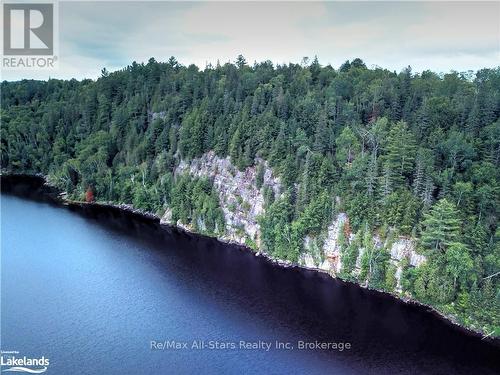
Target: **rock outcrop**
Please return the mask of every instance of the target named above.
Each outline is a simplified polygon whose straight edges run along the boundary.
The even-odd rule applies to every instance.
[[[264,213],[264,197],[261,189],[256,188],[257,166],[262,163],[264,169],[263,186],[268,186],[273,190],[276,197],[280,197],[281,185],[278,177],[274,176],[266,161],[257,158],[254,166],[248,167],[240,172],[231,162],[229,157],[223,158],[217,156],[214,152],[210,151],[199,158],[194,159],[190,162],[182,161],[176,169],[175,174],[188,173],[195,177],[206,177],[211,178],[219,196],[220,205],[223,211],[226,225],[226,234],[222,239],[244,244],[251,240],[258,246],[260,245],[260,226],[257,219]]]
[[[410,265],[416,267],[420,265],[426,261],[426,257],[420,254],[415,251],[415,241],[407,238],[402,237],[394,242],[392,246],[390,251],[391,259],[400,262],[405,259],[408,259]]]
[[[281,197],[281,186],[279,178],[274,175],[267,162],[261,159],[256,159],[255,166],[248,167],[241,171],[232,164],[229,157],[223,158],[217,156],[214,152],[210,151],[199,158],[194,159],[189,162],[181,161],[175,171],[176,175],[187,173],[194,177],[203,177],[211,179],[219,197],[219,202],[225,218],[225,234],[219,239],[244,245],[250,245],[261,246],[259,217],[264,214],[264,202],[263,189],[257,188],[257,166],[261,165],[264,171],[262,186],[267,186],[272,189],[276,197]],[[304,240],[304,250],[299,259],[298,264],[307,268],[320,270],[335,276],[342,271],[342,260],[343,250],[339,243],[340,234],[343,230],[346,237],[346,243],[350,243],[354,240],[355,234],[344,232],[349,219],[346,213],[341,212],[336,215],[327,229],[322,235],[314,237],[306,236]],[[401,292],[401,277],[404,263],[416,268],[426,261],[425,256],[417,253],[415,240],[405,237],[401,237],[389,244],[387,239],[384,243],[376,233],[373,237],[373,246],[378,249],[385,247],[390,254],[390,263],[395,266],[396,292]],[[359,248],[353,275],[359,275],[361,267],[362,258],[365,252],[365,248]],[[172,214],[171,210],[167,209],[161,219],[161,223],[171,223]],[[175,225],[189,230],[186,226],[179,222]],[[204,224],[198,223],[199,227]]]
[[[321,253],[318,255],[314,245],[318,239],[307,236],[304,242],[304,251],[299,260],[299,264],[308,268],[322,270],[336,276],[342,271],[342,256],[343,250],[339,244],[339,237],[348,218],[346,213],[341,212],[336,216],[328,227],[323,244]],[[426,261],[426,257],[416,252],[416,242],[414,239],[403,237],[398,238],[391,244],[382,241],[377,234],[372,237],[374,247],[379,249],[385,247],[389,249],[390,257],[390,263],[395,266],[396,291],[401,293],[401,278],[403,267],[405,263],[413,267],[417,267],[421,265]],[[354,271],[355,276],[360,274],[362,259],[365,252],[365,248],[359,248]],[[354,240],[354,234],[349,234],[348,243]]]
[[[407,260],[409,265],[414,267],[418,267],[426,261],[426,257],[423,255],[417,253],[415,249],[415,240],[402,237],[395,241],[390,250],[391,257],[390,261],[396,268],[395,279],[396,277],[396,291],[401,293],[402,289],[401,282],[401,277],[403,269],[404,260]]]
[[[341,257],[341,250],[338,242],[340,233],[343,229],[344,224],[347,220],[347,215],[344,213],[339,213],[337,216],[329,226],[328,228],[327,237],[324,243],[323,248],[324,253],[330,265],[330,269],[334,274],[338,274],[341,270],[342,266]]]
[[[171,224],[172,222],[172,210],[169,208],[168,207],[162,216],[160,220],[160,223],[163,224]]]

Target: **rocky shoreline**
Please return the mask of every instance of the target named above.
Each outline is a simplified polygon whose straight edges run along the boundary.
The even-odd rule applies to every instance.
[[[234,246],[244,251],[249,251],[255,255],[279,267],[291,268],[300,271],[305,271],[321,273],[339,281],[353,285],[377,293],[394,298],[405,303],[423,308],[438,318],[466,334],[474,336],[500,347],[500,338],[491,335],[492,333],[482,331],[467,327],[457,322],[455,318],[444,313],[432,306],[408,297],[373,288],[353,282],[341,279],[327,271],[318,267],[311,267],[277,259],[262,251],[256,251],[236,241],[227,238],[219,237],[214,237],[192,231],[187,227],[163,222],[160,216],[150,212],[135,208],[131,205],[125,204],[119,204],[108,202],[87,202],[68,199],[67,194],[61,191],[55,186],[50,183],[45,175],[41,174],[23,174],[9,173],[1,172],[0,177],[3,189],[5,177],[6,179],[22,181],[31,184],[39,183],[40,193],[51,202],[60,205],[74,207],[88,207],[97,206],[103,208],[115,209],[129,214],[136,215],[149,220],[153,220],[159,224],[185,233],[191,235],[213,238],[222,243]],[[17,181],[11,181],[15,185]]]

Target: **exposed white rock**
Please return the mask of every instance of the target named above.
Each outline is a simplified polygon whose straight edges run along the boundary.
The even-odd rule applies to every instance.
[[[169,208],[167,208],[165,212],[161,218],[160,221],[161,224],[171,224],[172,222],[172,210]]]
[[[212,150],[191,162],[182,161],[176,169],[175,174],[189,173],[196,177],[207,177],[212,179],[215,188],[219,195],[220,204],[224,214],[226,225],[226,234],[223,238],[244,244],[247,236],[260,246],[260,227],[258,223],[258,217],[264,213],[264,197],[261,190],[256,188],[257,166],[252,166],[240,171],[232,164],[229,157],[223,158],[218,157]],[[256,158],[256,165],[263,163],[264,169],[263,187],[266,185],[273,189],[276,197],[280,196],[281,185],[278,177],[274,176],[266,161]]]
[[[403,269],[401,265],[393,260],[391,258],[391,263],[395,264],[396,266],[395,278],[396,280],[396,290],[398,293],[402,292],[401,278]]]
[[[356,261],[354,273],[359,275],[359,274],[361,271],[361,264],[363,256],[365,252],[365,248],[359,248],[359,252]]]
[[[426,257],[422,255],[417,253],[415,249],[415,241],[411,239],[405,238],[401,238],[394,242],[390,250],[391,258],[399,262],[406,258],[412,266],[417,267],[426,261]]]
[[[375,248],[379,249],[383,247],[384,244],[382,240],[379,235],[380,234],[376,234],[373,236],[373,240]]]
[[[426,262],[427,258],[423,255],[419,254],[414,251],[412,251],[409,256],[409,262],[411,266],[417,267]]]
[[[314,246],[318,239],[306,235],[304,242],[304,253],[300,256],[299,264],[311,268],[315,268],[336,275],[340,273],[342,269],[342,250],[338,242],[340,234],[344,227],[345,222],[348,220],[346,213],[339,213],[328,227],[325,240],[322,247],[319,262]],[[400,237],[390,246],[390,262],[396,269],[395,275],[396,281],[396,292],[402,292],[401,281],[401,277],[403,270],[403,261],[407,260],[410,265],[414,267],[418,267],[426,261],[426,256],[416,253],[416,243],[414,239],[404,237]],[[365,248],[359,248],[353,275],[360,275],[362,259],[365,252]],[[373,234],[373,246],[378,249],[389,245],[377,234]],[[350,243],[354,240],[355,236],[352,232],[346,242]]]
[[[391,263],[396,266],[396,271],[395,276],[397,284],[396,289],[397,293],[402,291],[401,281],[401,277],[403,270],[402,261],[406,259],[408,260],[411,266],[418,267],[426,261],[426,257],[423,255],[417,253],[415,249],[416,245],[414,240],[402,237],[395,241],[390,250],[391,259]]]
[[[206,230],[206,226],[204,221],[200,218],[197,218],[197,226],[202,232]]]
[[[312,236],[306,235],[304,239],[303,248],[304,246],[304,255],[310,255],[315,265],[323,264],[325,257],[322,247],[322,240],[316,236]]]
[[[323,247],[325,254],[332,254],[339,251],[338,239],[341,231],[343,228],[344,224],[347,219],[347,215],[344,213],[339,213],[337,216],[329,226],[328,228],[327,237],[324,243]]]
[[[331,271],[331,263],[327,260],[324,261],[324,262],[320,264],[319,269],[326,271]]]
[[[165,119],[166,117],[166,112],[164,111],[160,111],[162,112],[150,112],[151,120],[153,121],[159,118],[160,119]]]
[[[229,157],[223,158],[217,156],[214,152],[210,151],[199,158],[195,159],[190,162],[181,161],[174,174],[188,173],[195,177],[204,177],[211,178],[218,194],[226,225],[225,232],[221,239],[230,242],[245,244],[249,237],[259,248],[260,244],[260,226],[257,219],[264,213],[264,197],[261,189],[256,188],[257,165],[262,164],[264,168],[263,186],[270,186],[278,199],[281,194],[281,185],[278,177],[275,176],[265,160],[256,159],[255,165],[240,171],[232,164]],[[304,240],[304,250],[298,261],[299,265],[309,268],[321,270],[335,275],[340,273],[342,269],[342,250],[339,245],[339,237],[348,218],[346,213],[341,212],[333,219],[326,232],[321,236],[314,237],[306,236]],[[417,267],[426,261],[426,257],[416,252],[415,240],[401,237],[392,244],[389,251],[391,256],[390,262],[396,267],[395,277],[397,282],[396,291],[401,292],[401,277],[403,269],[403,261],[407,259],[411,266]],[[359,274],[361,267],[361,262],[365,249],[360,247],[353,274]],[[373,237],[373,245],[379,249],[387,245],[376,233]],[[168,208],[161,219],[161,223],[171,223],[172,213]],[[355,237],[352,232],[346,242],[351,243]],[[197,227],[203,227],[203,223],[199,222]],[[180,222],[176,224],[181,227],[185,227]],[[320,243],[323,237],[325,242]],[[284,264],[288,263],[275,260]]]
[[[299,260],[299,264],[308,268],[316,268],[316,265],[313,258],[311,254],[305,253],[306,254],[302,254]]]
[[[342,230],[347,219],[347,215],[344,213],[339,213],[337,216],[329,226],[328,228],[327,237],[325,240],[323,247],[323,252],[325,256],[330,264],[329,270],[330,270],[336,273],[340,272],[342,266],[341,261],[341,250],[338,242],[339,236]]]
[[[191,226],[183,224],[180,220],[178,220],[175,225],[180,228],[186,231],[191,232],[192,230]]]

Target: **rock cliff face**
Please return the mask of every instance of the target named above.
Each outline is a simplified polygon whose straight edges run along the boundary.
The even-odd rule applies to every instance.
[[[231,163],[229,157],[223,158],[218,157],[214,152],[210,151],[199,158],[193,160],[189,163],[182,161],[176,169],[175,174],[188,173],[195,177],[206,177],[211,178],[218,193],[221,207],[223,211],[226,225],[226,233],[222,239],[248,245],[251,240],[258,246],[260,245],[260,226],[257,219],[264,213],[264,197],[261,189],[257,189],[257,167],[253,166],[240,171]],[[279,179],[273,174],[266,161],[257,158],[256,165],[262,164],[264,168],[263,185],[273,189],[275,196],[279,198],[281,191],[281,185]]]
[[[282,188],[278,177],[274,175],[266,160],[256,159],[256,166],[249,167],[242,171],[233,166],[229,158],[221,158],[211,151],[202,156],[189,162],[181,161],[176,169],[175,174],[189,173],[192,177],[206,177],[212,179],[219,196],[220,205],[223,211],[226,225],[225,234],[220,239],[240,244],[260,246],[260,226],[258,220],[260,216],[264,214],[264,203],[263,188],[257,189],[257,165],[261,165],[264,171],[262,187],[267,186],[273,190],[276,197],[280,197]],[[341,212],[336,215],[323,235],[313,238],[307,235],[304,241],[304,251],[299,259],[299,265],[308,268],[321,270],[335,276],[343,270],[342,260],[343,250],[339,244],[340,234],[349,218],[346,213]],[[417,267],[427,260],[425,256],[417,254],[415,240],[407,238],[398,238],[390,244],[382,242],[378,236],[373,235],[373,245],[378,248],[385,247],[390,254],[390,263],[395,266],[396,292],[402,291],[400,281],[404,263]],[[359,275],[364,249],[360,247],[354,272]],[[171,212],[168,208],[162,218],[162,222],[171,223]],[[354,234],[346,233],[348,243],[354,240]],[[174,223],[179,226],[188,229],[181,223]]]
[[[342,268],[341,254],[341,250],[339,244],[339,239],[340,233],[343,229],[344,225],[348,218],[345,213],[339,213],[337,216],[329,226],[326,239],[323,246],[323,251],[330,265],[329,270],[335,274],[339,274]]]
[[[326,235],[321,251],[320,257],[314,255],[314,248],[311,244],[316,240],[307,237],[304,244],[305,251],[299,260],[299,264],[308,268],[324,270],[335,276],[339,274],[342,270],[342,256],[343,252],[339,243],[340,232],[344,229],[344,225],[348,219],[347,214],[341,211],[333,220],[329,226]],[[403,269],[403,265],[406,263],[413,267],[418,267],[426,261],[426,257],[416,252],[416,243],[414,239],[403,237],[397,238],[391,245],[386,241],[384,244],[377,235],[373,235],[373,246],[377,248],[387,247],[390,255],[390,263],[395,266],[396,289],[397,293],[401,291],[401,276]],[[361,267],[361,261],[365,252],[365,248],[358,248],[359,252],[356,261],[354,273],[359,274]],[[354,234],[350,234],[346,242],[350,242],[354,240]],[[316,259],[320,259],[319,263]]]

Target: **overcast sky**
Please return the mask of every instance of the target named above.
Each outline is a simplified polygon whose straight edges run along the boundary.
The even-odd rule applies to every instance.
[[[415,72],[429,69],[439,72],[476,70],[485,67],[500,66],[500,2],[420,2],[416,3],[404,2],[278,2],[274,3],[252,2],[80,2],[66,1],[59,4],[60,65],[58,71],[2,71],[2,79],[13,80],[25,78],[97,78],[103,66],[111,71],[125,66],[134,61],[145,62],[151,57],[163,62],[173,55],[184,65],[193,63],[202,68],[208,63],[234,61],[237,55],[243,54],[249,62],[270,60],[276,63],[300,62],[304,56],[313,57],[317,55],[322,65],[330,64],[336,68],[347,59],[362,58],[369,67],[375,65],[398,71],[410,64]]]

